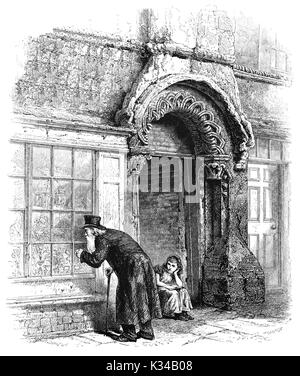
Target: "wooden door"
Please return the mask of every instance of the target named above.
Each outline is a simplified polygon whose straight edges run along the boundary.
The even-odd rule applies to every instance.
[[[248,243],[251,250],[258,259],[265,272],[266,288],[273,288],[280,287],[281,283],[280,239],[280,234],[279,211],[280,207],[279,186],[279,166],[268,164],[254,164],[250,163],[248,171]]]

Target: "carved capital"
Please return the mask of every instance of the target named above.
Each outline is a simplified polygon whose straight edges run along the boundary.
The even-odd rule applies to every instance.
[[[234,165],[235,170],[240,171],[246,170],[248,158],[249,155],[248,150],[249,148],[246,143],[247,142],[243,142],[238,145],[238,148],[235,154],[235,167]],[[248,144],[252,146],[253,148],[254,140],[252,145],[252,140],[248,140]]]
[[[132,155],[129,157],[128,164],[128,175],[132,175],[134,174],[139,175],[141,172],[143,167],[147,160],[150,160],[152,156],[150,155],[139,154],[137,155]]]
[[[247,166],[247,162],[249,154],[248,151],[250,148],[254,147],[255,143],[255,141],[251,123],[250,122],[247,118],[245,114],[240,114],[241,122],[242,138],[240,139],[237,138],[235,150],[235,164],[234,168],[238,171],[245,170]]]
[[[239,157],[237,162],[235,164],[235,170],[238,171],[244,171],[247,167],[248,156],[248,152],[247,151],[243,151],[245,152],[240,153],[238,157]]]
[[[209,156],[205,158],[205,173],[206,179],[211,180],[229,180],[230,178],[231,177],[226,165],[227,161],[231,158],[227,155],[222,155],[224,156]]]
[[[215,162],[210,162],[212,163],[205,164],[206,179],[211,180],[221,180],[225,169],[226,168],[224,164],[219,163]]]

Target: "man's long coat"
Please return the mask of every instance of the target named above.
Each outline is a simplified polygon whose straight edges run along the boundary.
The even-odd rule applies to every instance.
[[[104,235],[95,237],[95,251],[91,254],[86,251],[81,252],[81,261],[86,263],[90,266],[96,268],[100,266],[104,260],[107,260],[118,277],[118,283],[116,297],[116,319],[119,324],[133,324],[144,323],[152,319],[161,317],[161,311],[159,298],[156,283],[155,273],[150,259],[137,242],[127,234],[121,231],[112,229],[107,229]]]

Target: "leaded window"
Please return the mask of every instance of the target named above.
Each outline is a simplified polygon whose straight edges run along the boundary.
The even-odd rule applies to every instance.
[[[95,191],[95,152],[86,149],[15,143],[11,143],[11,158],[9,178],[11,184],[9,208],[10,212],[10,226],[9,231],[10,239],[10,274],[11,278],[74,276],[94,273],[86,264],[81,264],[75,256],[75,249],[84,247],[85,241],[82,226],[84,222],[84,214],[93,214]]]
[[[285,161],[289,161],[289,144],[286,142],[280,140],[272,139],[261,137],[256,137],[255,144],[254,148],[249,149],[249,155],[250,159],[258,159],[256,158],[267,160],[271,160],[275,162]]]

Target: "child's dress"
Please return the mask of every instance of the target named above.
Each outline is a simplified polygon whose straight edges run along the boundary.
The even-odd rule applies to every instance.
[[[171,316],[184,312],[188,312],[193,308],[191,302],[190,297],[188,291],[184,287],[173,290],[169,290],[163,287],[158,286],[158,291],[163,315],[167,316]],[[168,271],[162,266],[157,265],[154,268],[155,273],[159,274],[161,282],[171,286],[177,286],[175,279],[173,274],[168,273]]]

